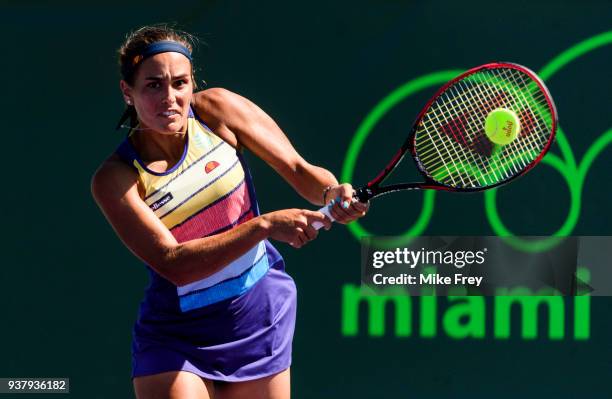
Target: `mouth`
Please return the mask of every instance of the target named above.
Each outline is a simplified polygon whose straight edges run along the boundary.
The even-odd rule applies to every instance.
[[[157,114],[160,116],[165,118],[169,118],[180,117],[180,112],[179,112],[175,110],[170,110]]]

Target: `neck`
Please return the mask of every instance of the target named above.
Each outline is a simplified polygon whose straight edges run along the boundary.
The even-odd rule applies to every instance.
[[[183,154],[187,136],[185,127],[182,132],[178,132],[174,134],[162,134],[149,129],[137,130],[131,136],[132,143],[143,160],[151,162],[166,160],[173,164],[181,158]]]

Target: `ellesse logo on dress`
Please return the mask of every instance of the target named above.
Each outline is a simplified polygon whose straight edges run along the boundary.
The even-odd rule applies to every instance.
[[[154,211],[158,210],[160,208],[169,202],[173,199],[172,193],[168,193],[161,198],[150,205],[150,208]]]
[[[217,161],[209,161],[205,166],[205,171],[207,174],[211,172],[220,165],[219,164]]]

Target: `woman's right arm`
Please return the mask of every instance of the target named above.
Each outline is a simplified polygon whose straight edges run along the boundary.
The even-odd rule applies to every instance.
[[[314,221],[320,221],[329,229],[331,223],[322,213],[308,210],[288,209],[269,213],[254,218],[220,234],[178,243],[172,234],[142,199],[138,191],[136,172],[114,155],[99,168],[92,179],[91,189],[95,200],[121,240],[134,254],[162,276],[174,284],[180,286],[208,277],[245,253],[260,241],[269,238],[285,242],[298,248],[317,236],[317,231],[310,227]]]

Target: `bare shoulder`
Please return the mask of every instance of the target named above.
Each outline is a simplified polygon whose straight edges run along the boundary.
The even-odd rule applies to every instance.
[[[240,142],[239,138],[240,130],[240,126],[249,122],[253,122],[257,107],[247,99],[229,90],[222,88],[211,88],[194,94],[194,104],[196,112],[216,134],[234,147],[240,147]]]
[[[220,119],[224,119],[227,115],[230,112],[239,110],[247,104],[248,100],[238,94],[223,88],[212,88],[201,91],[194,94],[194,102],[197,109]]]
[[[135,170],[120,159],[117,154],[113,154],[103,161],[95,172],[91,180],[91,190],[95,200],[99,203],[116,200],[121,198],[131,190],[137,189],[138,180],[138,176]]]

